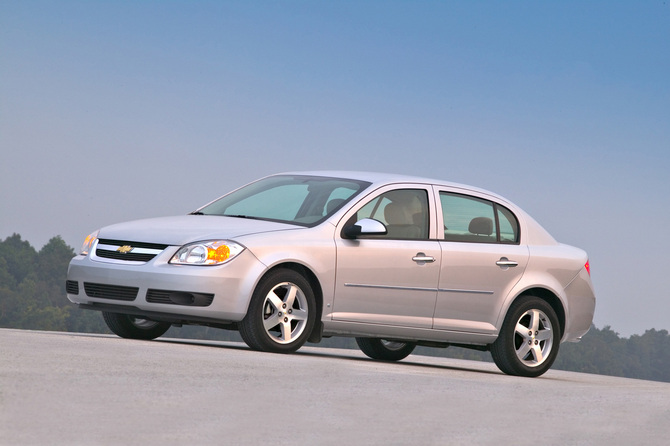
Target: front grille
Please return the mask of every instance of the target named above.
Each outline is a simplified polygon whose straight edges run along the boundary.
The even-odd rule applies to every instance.
[[[67,280],[66,283],[66,290],[67,294],[79,295],[79,285],[77,281]]]
[[[128,261],[134,261],[147,262],[153,259],[157,254],[150,254],[126,253],[122,253],[115,251],[110,251],[98,248],[96,251],[96,256],[103,258],[119,260]]]
[[[111,299],[115,300],[132,301],[136,299],[139,289],[136,287],[132,287],[112,285],[100,284],[85,282],[84,287],[87,296],[94,298]]]
[[[100,258],[125,261],[142,262],[147,262],[151,260],[168,247],[170,245],[151,243],[137,242],[122,240],[99,239],[97,245],[95,255]]]
[[[177,305],[205,307],[211,305],[214,297],[214,294],[184,292],[165,290],[148,289],[146,297],[147,302],[154,303]]]

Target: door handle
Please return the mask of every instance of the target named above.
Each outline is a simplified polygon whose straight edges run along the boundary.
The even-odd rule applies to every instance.
[[[510,260],[506,257],[501,257],[495,264],[503,268],[514,267],[518,266],[518,262],[511,260]]]
[[[431,256],[427,256],[424,252],[419,252],[411,259],[414,261],[418,263],[431,263],[435,261],[435,258]]]

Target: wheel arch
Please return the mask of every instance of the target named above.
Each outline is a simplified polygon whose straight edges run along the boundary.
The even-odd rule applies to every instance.
[[[317,319],[313,330],[320,330],[323,310],[323,290],[319,280],[314,272],[309,268],[301,263],[293,262],[282,262],[274,265],[265,272],[257,281],[256,286],[261,282],[264,277],[273,272],[280,269],[289,269],[303,276],[309,283],[315,298]]]
[[[556,314],[559,321],[560,334],[559,339],[562,339],[566,326],[566,312],[562,301],[554,292],[546,288],[540,287],[534,287],[523,290],[515,298],[510,301],[505,314],[506,315],[513,303],[524,296],[533,296],[542,299],[550,305]]]

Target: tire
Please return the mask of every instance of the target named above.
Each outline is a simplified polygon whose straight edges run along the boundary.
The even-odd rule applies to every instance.
[[[560,327],[555,311],[547,302],[534,296],[522,296],[513,303],[506,316],[497,339],[491,346],[491,352],[494,362],[502,372],[511,375],[529,377],[537,377],[546,372],[552,365],[558,354],[560,341]]]
[[[356,342],[363,353],[369,357],[376,360],[393,361],[398,361],[403,359],[412,353],[416,346],[414,343],[410,343],[394,341],[388,341],[383,339],[371,338],[364,338],[356,337]]]
[[[279,353],[290,353],[296,351],[306,342],[314,327],[316,319],[316,303],[313,291],[308,281],[300,274],[295,271],[287,269],[279,269],[269,273],[259,283],[252,296],[246,316],[239,324],[239,331],[246,344],[251,348],[259,351]]]
[[[103,312],[103,317],[106,324],[112,332],[122,338],[146,340],[151,340],[160,337],[171,328],[171,323],[153,321],[129,315],[116,313]]]

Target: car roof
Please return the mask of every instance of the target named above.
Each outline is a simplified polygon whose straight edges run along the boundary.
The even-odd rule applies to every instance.
[[[469,185],[446,181],[416,176],[404,175],[380,172],[358,171],[330,170],[323,170],[321,171],[295,171],[280,173],[275,175],[300,175],[341,178],[370,182],[373,189],[389,184],[400,183],[408,183],[427,184],[460,189],[467,191],[478,192],[503,201],[507,203],[512,204],[509,200],[491,191]]]

